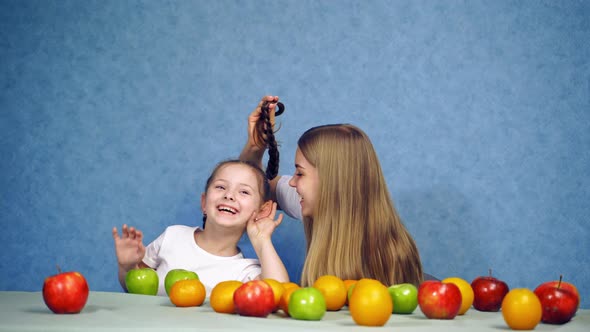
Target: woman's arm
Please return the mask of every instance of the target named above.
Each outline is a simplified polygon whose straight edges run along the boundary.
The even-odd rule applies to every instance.
[[[262,110],[261,111],[262,105],[266,102],[272,102],[269,106],[269,115],[272,126],[274,129],[275,119],[275,114],[276,104],[279,99],[277,96],[266,96],[261,99],[258,105],[248,118],[248,139],[239,157],[240,160],[252,162],[257,165],[262,169],[265,169],[262,165],[263,157],[267,147],[263,142],[257,142],[256,137],[256,124],[260,118]],[[276,185],[280,177],[278,176],[271,180],[270,179],[271,195],[271,199],[276,202],[275,195]]]

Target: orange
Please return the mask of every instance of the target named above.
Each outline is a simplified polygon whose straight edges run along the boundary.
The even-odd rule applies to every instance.
[[[281,297],[279,304],[279,309],[280,309],[287,315],[289,315],[288,309],[288,305],[291,297],[291,294],[295,291],[301,287],[297,285],[292,285],[289,287],[285,288],[285,289]]]
[[[347,298],[345,304],[348,305],[350,294],[351,296],[351,286],[352,286],[359,280],[355,280],[347,279],[343,281],[347,290]]]
[[[178,307],[183,307],[198,306],[202,305],[205,299],[206,295],[206,291],[205,287],[200,280],[196,279],[192,279],[188,280],[181,280],[174,283],[170,290],[169,298],[172,303]]]
[[[393,308],[393,304],[387,287],[377,280],[364,278],[355,283],[349,302],[349,311],[355,323],[359,325],[368,326],[384,326],[392,314]]]
[[[459,289],[462,297],[462,303],[458,313],[458,315],[462,315],[469,310],[473,303],[474,299],[474,293],[470,283],[465,280],[461,278],[455,277],[450,277],[442,280],[443,283],[452,283],[456,285]]]
[[[263,279],[263,281],[267,282],[271,287],[272,288],[275,300],[275,309],[272,311],[274,312],[278,310],[278,306],[280,302],[280,300],[285,289],[285,286],[280,282],[274,279],[272,279],[266,278],[268,279]]]
[[[518,288],[509,291],[503,299],[501,309],[504,320],[511,329],[516,330],[533,330],[541,320],[542,316],[542,307],[540,301],[533,291],[525,288]]]
[[[235,312],[233,297],[235,290],[240,287],[243,283],[239,281],[235,280],[227,280],[219,283],[212,289],[210,297],[210,304],[212,308],[215,312],[222,313],[227,313],[231,314]]]
[[[282,283],[285,289],[292,287],[300,287],[297,283],[291,282],[284,282]]]
[[[345,284],[341,278],[331,275],[325,275],[320,277],[314,282],[313,287],[319,290],[323,295],[326,302],[326,309],[329,311],[335,311],[339,310],[343,307],[346,302],[347,296],[347,289]]]

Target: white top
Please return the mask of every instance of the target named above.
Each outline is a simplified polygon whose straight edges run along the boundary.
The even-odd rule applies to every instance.
[[[258,260],[245,258],[241,252],[234,256],[226,257],[213,255],[199,247],[195,241],[194,233],[201,228],[179,225],[169,227],[155,240],[147,246],[143,262],[150,267],[156,269],[159,279],[158,295],[166,296],[164,281],[167,273],[173,269],[184,269],[196,272],[200,280],[205,286],[208,298],[213,287],[219,282],[229,280],[236,280],[244,282],[255,279],[261,274],[261,267]]]
[[[289,216],[295,219],[303,220],[302,212],[301,211],[300,198],[294,187],[291,187],[288,183],[292,177],[290,176],[281,176],[277,183],[275,191],[277,202],[281,210],[285,212]]]

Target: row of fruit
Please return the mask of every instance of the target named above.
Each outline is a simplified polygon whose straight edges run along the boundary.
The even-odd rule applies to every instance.
[[[464,315],[471,307],[479,311],[501,311],[506,324],[512,329],[525,330],[534,329],[538,323],[563,324],[571,320],[580,305],[579,292],[573,284],[561,280],[545,282],[532,291],[524,288],[510,290],[506,283],[490,275],[477,277],[470,283],[458,277],[447,278],[440,281],[425,281],[417,287],[409,283],[387,286],[374,279],[344,280],[332,275],[321,276],[311,287],[302,287],[292,282],[282,283],[272,279],[256,280],[245,282],[231,280],[218,283],[209,294],[209,304],[215,312],[245,316],[266,317],[271,313],[281,310],[285,315],[297,320],[321,320],[327,311],[337,311],[347,306],[352,318],[356,324],[366,326],[383,326],[393,314],[412,314],[419,305],[422,313],[429,319],[453,319],[458,315]],[[88,286],[83,276],[77,272],[67,272],[46,278],[43,288],[43,298],[48,307],[55,313],[75,313],[82,311],[88,296]],[[167,295],[172,303],[177,307],[200,306],[204,303],[207,293],[196,272],[179,269],[167,273],[164,283]],[[157,273],[151,269],[139,269],[128,272],[125,285],[130,293],[156,295],[159,283]]]

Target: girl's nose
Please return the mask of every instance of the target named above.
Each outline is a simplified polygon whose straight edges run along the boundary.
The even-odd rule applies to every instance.
[[[233,195],[231,193],[227,192],[226,192],[224,196],[225,199],[232,200],[233,202],[234,198]]]

